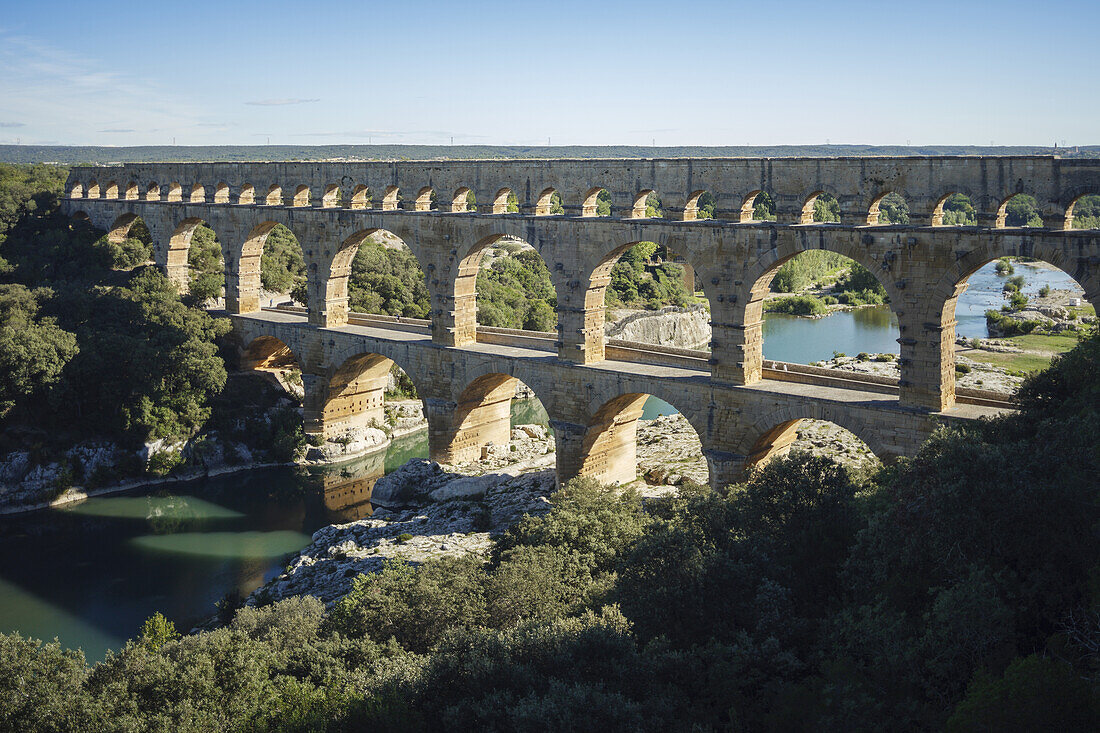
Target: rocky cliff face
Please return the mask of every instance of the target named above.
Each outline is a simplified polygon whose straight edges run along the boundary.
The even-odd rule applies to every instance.
[[[708,349],[711,337],[710,313],[702,305],[689,308],[668,307],[657,311],[637,311],[631,312],[605,326],[605,333],[609,339],[617,339],[687,349]]]

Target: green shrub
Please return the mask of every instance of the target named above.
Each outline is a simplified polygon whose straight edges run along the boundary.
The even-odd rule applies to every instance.
[[[827,309],[823,301],[815,296],[788,296],[768,300],[765,304],[765,310],[769,312],[784,313],[801,316],[822,315],[827,314]]]

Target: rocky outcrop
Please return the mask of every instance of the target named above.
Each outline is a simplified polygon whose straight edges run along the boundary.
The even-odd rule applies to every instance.
[[[685,308],[668,307],[655,311],[634,311],[604,326],[607,338],[679,348],[694,349],[708,349],[711,338],[710,314],[702,305]]]
[[[1011,395],[1015,392],[1024,379],[1010,374],[1001,368],[987,363],[970,359],[962,355],[956,355],[956,362],[962,369],[956,375],[956,387],[977,389]],[[839,356],[813,365],[827,368],[899,379],[900,371],[896,356],[891,354],[868,354],[860,356]],[[959,343],[967,343],[964,339]]]
[[[252,605],[277,601],[290,596],[309,594],[330,604],[347,593],[358,574],[380,571],[385,560],[397,558],[414,564],[447,556],[488,555],[493,546],[492,538],[528,514],[541,514],[549,510],[548,497],[555,485],[553,469],[513,476],[501,473],[472,477],[446,472],[437,464],[417,459],[391,475],[394,482],[423,481],[438,488],[428,492],[429,500],[425,505],[412,509],[376,509],[369,519],[325,527],[314,534],[311,543],[292,559],[283,573],[250,596],[246,603]],[[424,488],[418,488],[414,493],[424,496]],[[463,487],[477,487],[472,493]]]

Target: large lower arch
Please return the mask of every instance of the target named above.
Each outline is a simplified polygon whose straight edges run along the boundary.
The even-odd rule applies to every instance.
[[[387,235],[399,241],[402,248],[413,255],[419,265],[419,260],[406,243],[410,239],[407,235],[403,237],[391,231],[378,228],[369,228],[355,232],[343,240],[332,259],[327,277],[316,283],[310,283],[310,313],[314,323],[328,327],[339,326],[347,323],[350,310],[349,287],[353,264],[363,244],[370,238],[381,235]],[[423,266],[420,264],[420,274],[423,275]],[[411,315],[405,313],[398,315]]]
[[[637,479],[637,437],[639,422],[643,415],[646,402],[652,395],[644,393],[627,393],[612,398],[601,405],[590,418],[584,432],[579,451],[573,455],[559,458],[559,477],[568,478],[575,476],[589,477],[605,484],[629,484]],[[697,437],[701,434],[698,426],[688,418]],[[571,460],[577,465],[565,465]]]
[[[199,217],[188,217],[178,224],[169,239],[166,255],[165,267],[169,280],[174,283],[181,294],[189,293],[191,273],[189,263],[189,252],[193,235],[200,226],[209,224]]]
[[[260,302],[263,289],[262,272],[262,264],[269,236],[281,223],[268,219],[255,225],[245,237],[240,249],[226,258],[228,265],[226,283],[226,307],[229,313],[245,313],[257,311],[265,304]],[[305,267],[301,262],[300,246],[295,236],[293,241],[289,243],[298,261],[298,267]],[[292,290],[294,282],[277,287],[279,292]],[[301,274],[290,272],[291,281],[296,277],[301,279]],[[293,232],[286,231],[293,237]]]
[[[785,236],[774,249],[767,252],[749,268],[729,317],[733,326],[725,329],[723,335],[714,337],[723,353],[714,355],[717,360],[717,377],[723,381],[739,384],[753,384],[763,377],[763,316],[766,297],[770,291],[772,282],[782,266],[804,252],[826,249],[851,260],[865,268],[885,290],[887,301],[895,304],[899,302],[892,278],[882,276],[881,265],[870,259],[855,246],[825,247],[826,239],[811,233]]]
[[[306,431],[329,439],[348,434],[362,428],[373,427],[381,429],[385,422],[386,393],[396,364],[391,358],[377,353],[358,353],[346,358],[323,379],[319,389],[307,390],[304,411]]]
[[[798,437],[799,429],[809,420],[817,420],[830,423],[857,437],[877,459],[889,462],[902,454],[901,450],[884,442],[881,437],[881,430],[870,426],[858,417],[827,405],[818,404],[804,410],[786,409],[760,417],[745,432],[738,451],[744,458],[744,469],[763,465],[773,459],[787,455]]]
[[[478,460],[490,445],[505,449],[511,442],[511,412],[512,400],[517,397],[517,389],[523,384],[519,378],[504,373],[489,372],[473,378],[453,402],[446,403],[436,400],[429,408],[429,442],[430,458],[441,463],[456,465]]]
[[[132,213],[125,213],[118,216],[109,228],[107,236],[109,241],[113,243],[120,243],[125,241],[134,225],[142,219],[139,215]]]
[[[624,270],[619,274],[620,278],[638,276],[639,292],[647,285],[653,289],[646,296],[636,291],[633,295],[641,303],[655,299],[668,305],[686,305],[693,301],[696,286],[695,269],[687,255],[685,241],[678,240],[658,242],[633,241],[615,247],[605,254],[591,271],[583,295],[583,303],[573,307],[564,316],[565,321],[558,327],[562,334],[563,356],[579,363],[592,363],[604,360],[606,343],[605,326],[609,290],[616,267],[623,261]],[[654,258],[660,250],[669,261],[659,263]],[[615,290],[617,301],[630,301],[629,297]],[[628,307],[633,303],[624,302]]]
[[[293,350],[282,340],[273,336],[263,335],[253,339],[241,350],[240,365],[242,370],[257,370],[280,371],[302,370],[301,362]]]

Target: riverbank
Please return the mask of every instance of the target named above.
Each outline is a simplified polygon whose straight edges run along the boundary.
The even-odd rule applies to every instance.
[[[205,434],[200,441],[193,441],[179,447],[179,451],[194,454],[194,443],[203,443],[201,465],[190,470],[177,468],[167,475],[141,475],[100,486],[73,485],[59,488],[58,481],[65,480],[67,470],[71,472],[74,462],[78,464],[81,475],[95,475],[99,472],[116,471],[128,461],[141,456],[108,442],[78,444],[66,453],[66,460],[32,465],[28,452],[10,453],[0,465],[0,515],[10,515],[72,505],[89,499],[144,488],[182,483],[260,469],[283,466],[310,468],[341,465],[387,451],[393,441],[427,430],[427,422],[420,413],[418,401],[408,400],[416,403],[417,418],[397,419],[394,426],[385,431],[373,428],[356,429],[354,438],[340,437],[305,449],[300,458],[286,461],[254,460],[254,451],[244,444],[220,444],[216,435]],[[21,476],[21,480],[12,482],[12,476]]]

